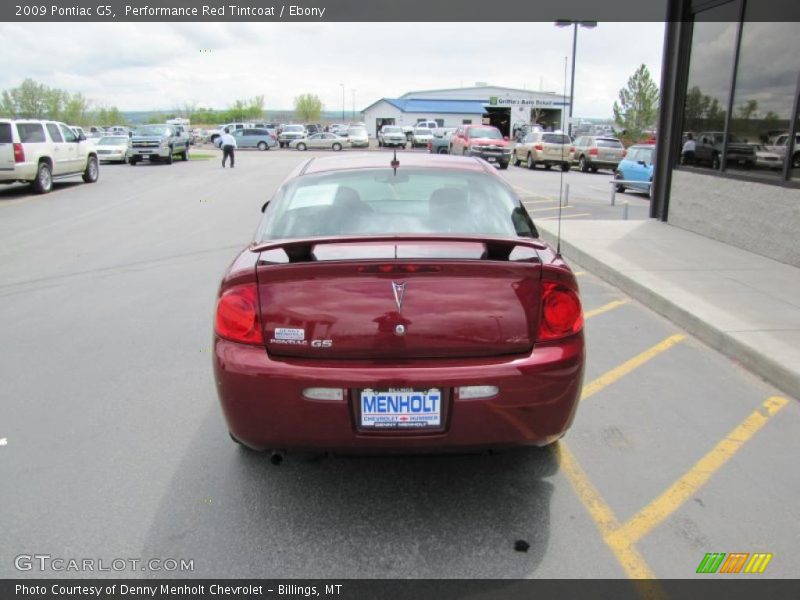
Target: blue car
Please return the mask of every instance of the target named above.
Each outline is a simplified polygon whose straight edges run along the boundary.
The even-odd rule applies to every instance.
[[[615,180],[625,180],[632,183],[621,183],[616,185],[616,191],[621,193],[628,189],[650,194],[654,168],[653,162],[655,154],[655,145],[639,144],[628,148],[626,155],[618,164],[614,177]],[[632,182],[642,182],[641,184]]]

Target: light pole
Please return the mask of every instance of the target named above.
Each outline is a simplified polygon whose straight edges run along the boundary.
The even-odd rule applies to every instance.
[[[343,83],[339,83],[342,89],[342,122],[344,122],[345,118],[345,86]]]
[[[573,112],[574,90],[575,67],[576,55],[577,36],[578,26],[589,28],[593,28],[597,26],[597,21],[583,21],[571,19],[560,19],[555,21],[555,25],[562,28],[572,25],[573,29],[572,67],[571,72],[570,94],[569,111],[569,120],[568,133],[572,138],[572,122]]]
[[[352,89],[352,121],[355,122],[355,107],[356,89]]]

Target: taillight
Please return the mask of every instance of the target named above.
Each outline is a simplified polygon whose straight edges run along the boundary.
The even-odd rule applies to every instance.
[[[589,155],[596,156],[598,155],[598,149],[596,148],[591,148],[589,151]]]
[[[575,152],[575,147],[573,146],[571,146],[569,150],[571,154]]]
[[[21,143],[14,143],[13,146],[14,159],[15,163],[21,163],[25,161],[25,157],[23,148]]]
[[[581,330],[583,323],[583,315],[580,300],[576,292],[560,283],[551,281],[543,281],[542,286],[542,306],[537,337],[537,341],[551,341],[577,333]]]
[[[215,328],[217,335],[232,341],[250,344],[262,344],[263,340],[258,311],[257,289],[255,284],[244,284],[227,289],[218,300],[216,313]]]
[[[543,149],[543,145],[541,144],[536,144],[534,147],[534,149],[538,151],[542,151]]]

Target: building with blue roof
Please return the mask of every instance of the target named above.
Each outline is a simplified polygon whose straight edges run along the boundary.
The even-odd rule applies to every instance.
[[[506,135],[511,135],[519,127],[536,123],[546,128],[565,129],[565,120],[569,104],[568,97],[552,92],[527,90],[477,84],[472,87],[411,91],[398,98],[381,98],[361,111],[362,118],[371,136],[375,136],[382,125],[398,125],[408,129],[423,121],[434,121],[441,127],[457,127],[467,124],[491,124],[496,126]]]

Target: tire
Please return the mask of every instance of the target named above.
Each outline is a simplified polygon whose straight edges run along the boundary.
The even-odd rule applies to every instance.
[[[526,161],[526,165],[529,170],[533,170],[536,168],[536,164],[534,160],[533,159],[531,154],[528,154]]]
[[[448,154],[448,149],[445,147],[441,147],[437,149],[437,154]]]
[[[562,163],[561,168],[562,172],[566,172],[570,171],[571,167],[570,163]]]
[[[522,161],[519,159],[517,154],[516,151],[515,151],[513,155],[513,162],[514,166],[518,167],[520,166]]]
[[[32,183],[34,191],[38,194],[44,194],[50,192],[53,184],[51,166],[45,162],[41,162],[37,168],[36,177]]]
[[[128,159],[128,164],[132,166],[134,166],[137,164],[138,160],[132,157]]]
[[[545,170],[551,170],[552,168],[552,164],[546,163],[544,166]]]
[[[504,163],[499,163],[499,166],[501,170],[505,170],[508,169],[509,165],[508,161]]]
[[[181,153],[181,160],[184,161],[188,161],[188,148]]]
[[[169,149],[168,156],[164,158],[166,165],[171,165],[173,162],[173,149],[171,146]]]
[[[615,187],[615,191],[618,193],[624,193],[626,189],[624,185],[622,184],[616,184]],[[623,179],[622,174],[618,172],[616,172],[613,179],[618,180]]]
[[[719,170],[721,165],[719,156],[716,152],[712,155],[711,164],[711,168],[714,170]]]
[[[332,150],[337,152],[342,150],[342,146],[341,144],[337,142],[332,145]]]
[[[591,172],[593,173],[597,173],[598,171],[598,167],[591,167]]]
[[[800,152],[798,152],[793,155],[792,160],[792,168],[800,168]]]
[[[258,143],[257,147],[259,151],[264,151],[268,150],[268,145],[264,142],[263,141]]]
[[[307,150],[307,146],[303,143],[298,143],[296,146],[297,150],[299,151],[303,151]]]
[[[99,176],[99,167],[97,158],[91,155],[88,160],[86,168],[82,176],[83,181],[86,183],[94,183],[98,180]]]
[[[579,170],[584,173],[588,172],[589,168],[588,164],[584,156],[581,156],[578,163]]]

